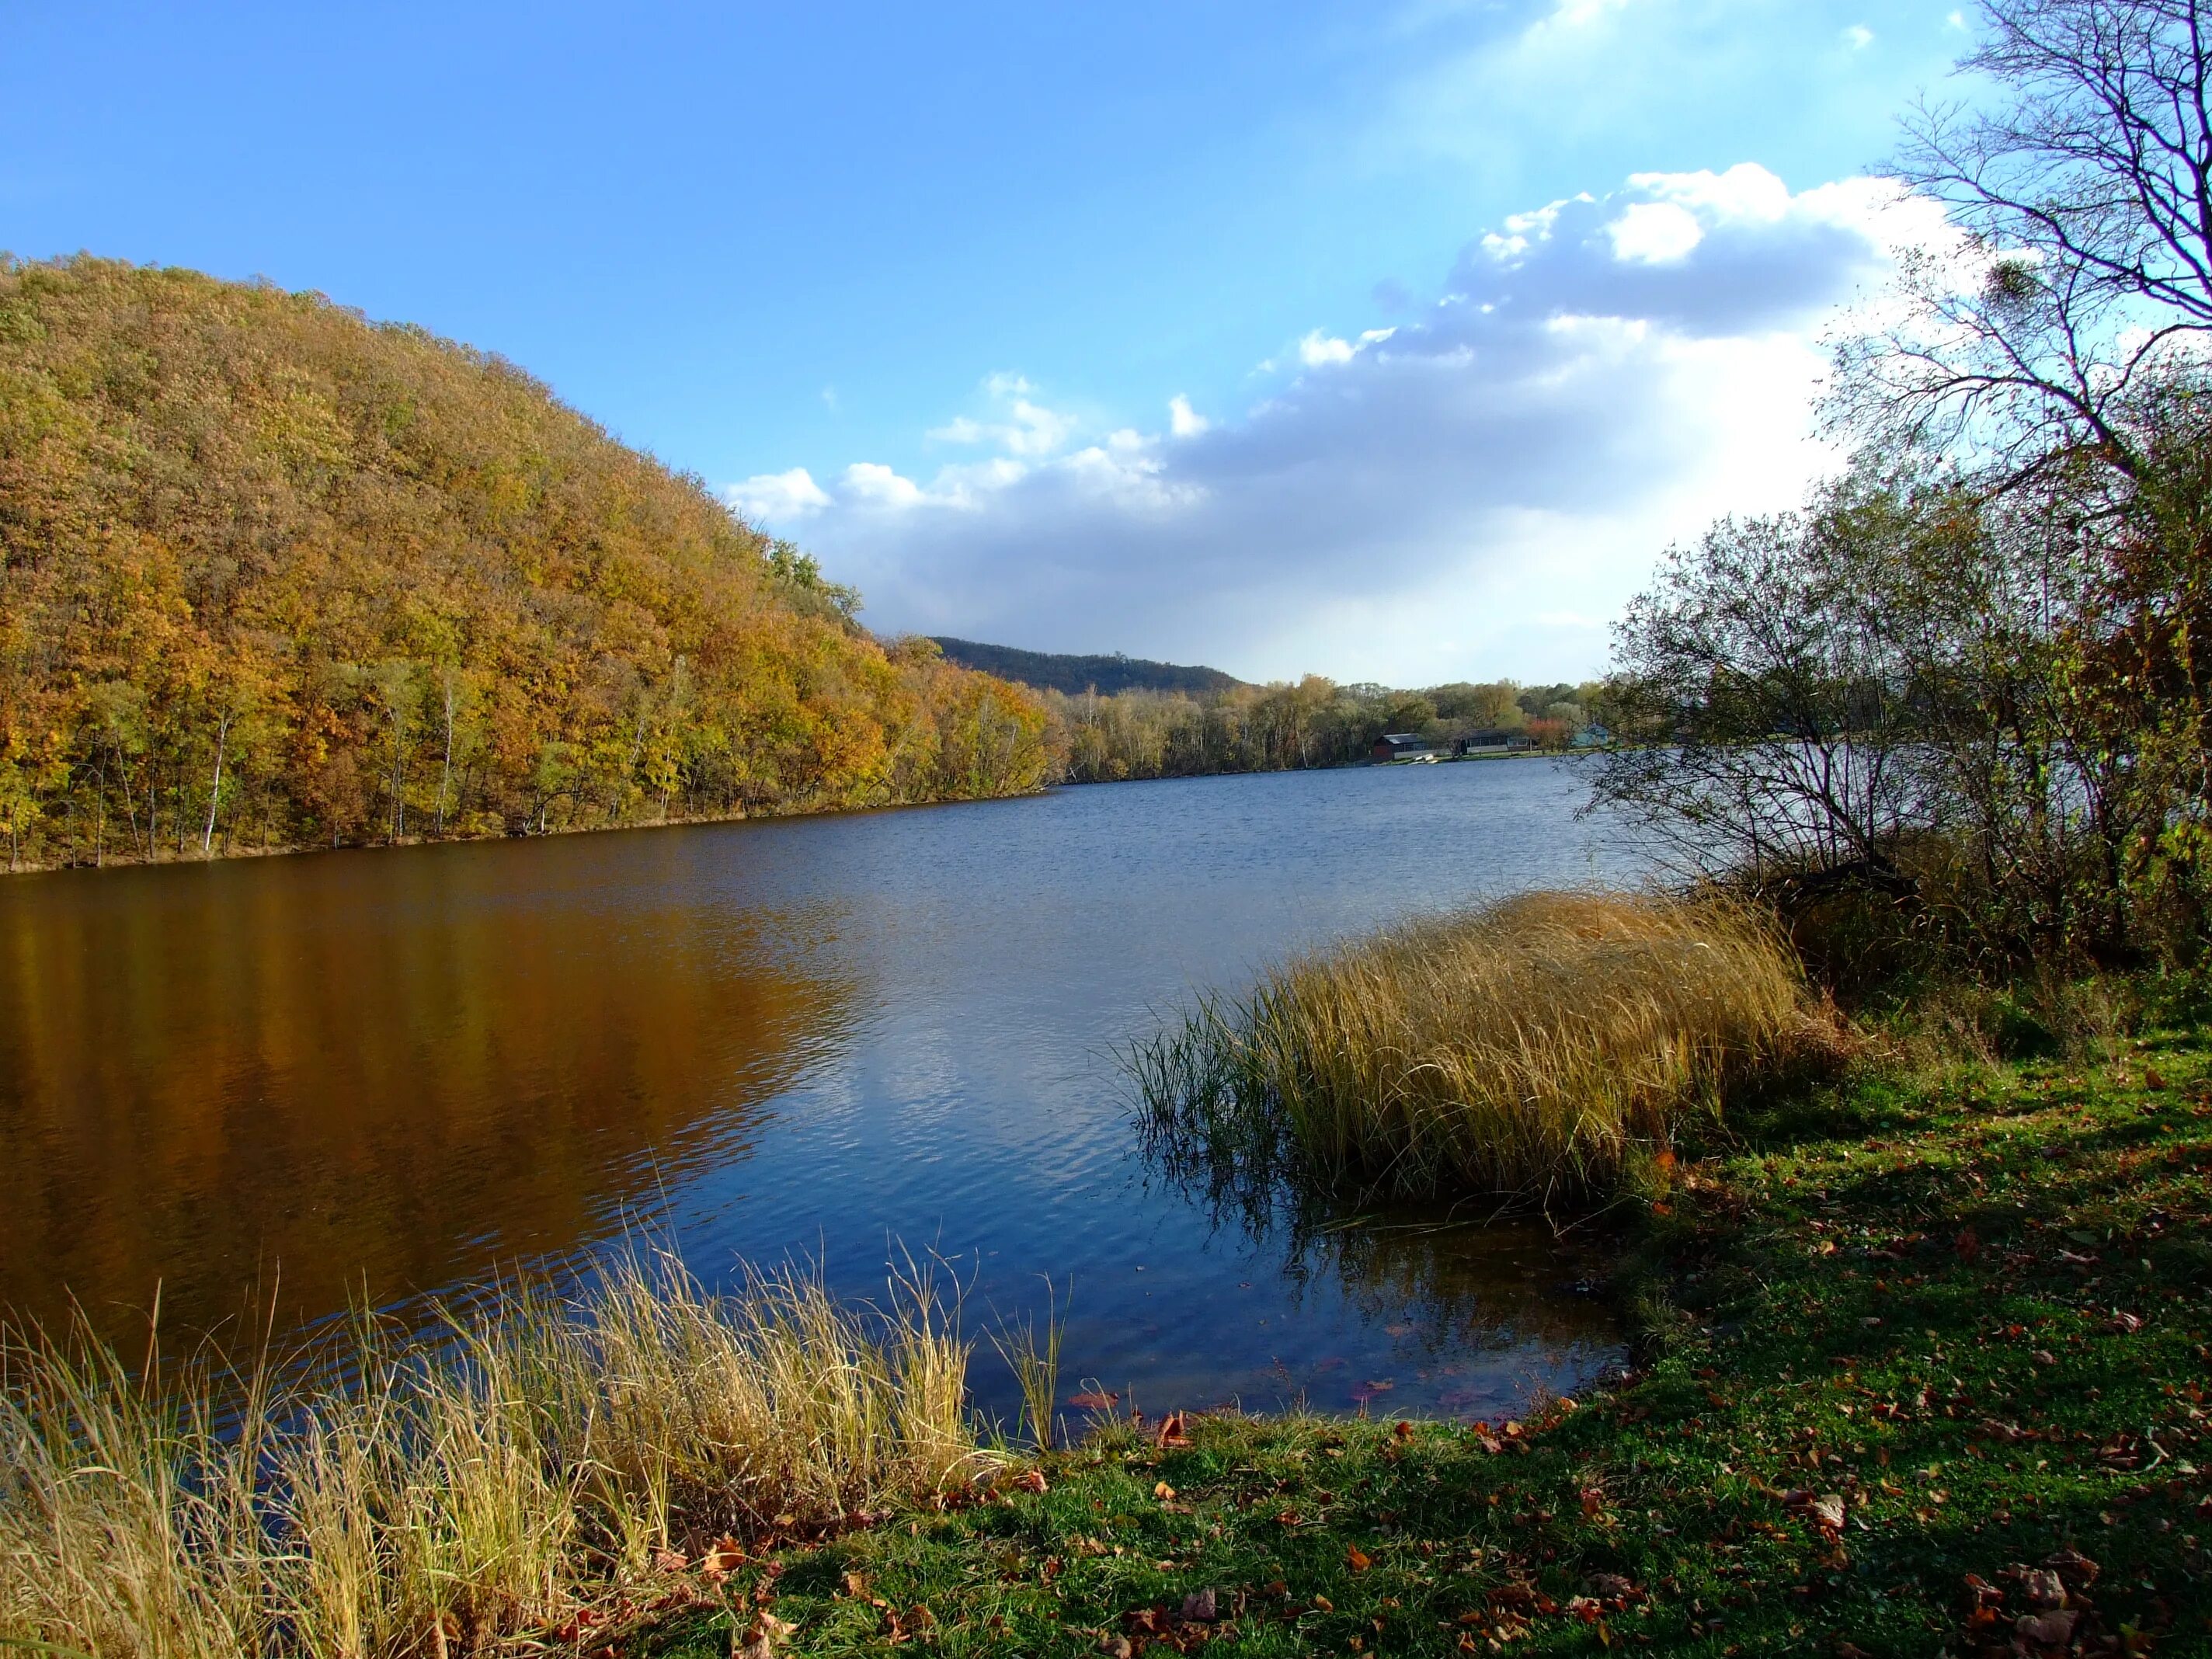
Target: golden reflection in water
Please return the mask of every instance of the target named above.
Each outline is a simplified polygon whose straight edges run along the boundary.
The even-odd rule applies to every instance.
[[[775,963],[758,936],[763,917],[738,919],[653,889],[645,912],[605,901],[605,858],[532,859],[525,892],[492,847],[25,878],[0,887],[0,1304],[51,1323],[76,1300],[112,1335],[139,1330],[159,1283],[167,1329],[202,1329],[239,1313],[257,1285],[285,1324],[335,1312],[364,1289],[379,1303],[589,1242],[654,1201],[659,1183],[711,1146],[718,1160],[743,1155],[769,1100],[845,1028],[851,988]]]

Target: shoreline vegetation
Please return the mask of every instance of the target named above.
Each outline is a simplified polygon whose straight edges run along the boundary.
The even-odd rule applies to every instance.
[[[1211,1188],[1346,1188],[1384,1200],[1516,1196],[1549,1211],[1604,1199],[1672,1157],[1677,1133],[1697,1120],[1718,1120],[1730,1088],[1838,1041],[1806,1000],[1801,969],[1773,922],[1714,893],[1682,900],[1660,894],[1534,891],[1463,910],[1426,916],[1308,954],[1268,972],[1243,997],[1203,996],[1181,1024],[1139,1046],[1130,1057],[1150,1136],[1169,1164],[1209,1171]]]
[[[1263,686],[1241,684],[1197,692],[1136,688],[1106,695],[1041,689],[1065,757],[1063,776],[1070,783],[1086,783],[1337,767],[1367,763],[1376,741],[1387,733],[1405,733],[1448,757],[1462,741],[1528,744],[1530,751],[1558,755],[1600,740],[1613,716],[1611,692],[1604,683],[1523,686],[1517,682],[1455,683],[1410,692],[1368,683],[1340,684],[1317,675],[1297,682]]]
[[[397,1655],[473,1653],[566,1644],[643,1600],[666,1613],[676,1574],[694,1564],[718,1580],[771,1538],[817,1536],[965,1490],[1005,1460],[979,1442],[964,1389],[970,1347],[926,1270],[895,1279],[883,1309],[843,1305],[803,1268],[754,1276],[734,1295],[712,1295],[671,1260],[621,1256],[565,1297],[538,1280],[506,1280],[414,1339],[363,1313],[343,1336],[297,1356],[261,1351],[236,1364],[209,1347],[173,1365],[153,1345],[137,1372],[88,1332],[10,1334],[0,1357],[0,1645],[92,1655]]]

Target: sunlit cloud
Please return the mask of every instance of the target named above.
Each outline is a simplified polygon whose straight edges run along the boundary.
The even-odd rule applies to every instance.
[[[1604,629],[1662,546],[1723,511],[1783,506],[1835,458],[1812,438],[1811,413],[1826,365],[1819,331],[1837,307],[1880,284],[1897,243],[1924,240],[1938,228],[1884,180],[1851,180],[1796,192],[1761,167],[1636,175],[1615,192],[1550,202],[1477,237],[1410,319],[1393,328],[1312,328],[1241,413],[1202,419],[1180,393],[1168,399],[1165,430],[1087,431],[1075,416],[1029,417],[1045,394],[1013,376],[986,386],[992,411],[936,428],[950,441],[993,452],[918,478],[861,461],[824,486],[803,471],[746,480],[731,498],[774,526],[780,509],[842,577],[861,582],[876,626],[987,637],[1044,649],[1126,649],[1267,677],[1310,669],[1405,683],[1499,672],[1559,678],[1599,665]]]
[[[1212,422],[1194,411],[1188,398],[1181,393],[1170,399],[1171,435],[1180,438],[1195,436],[1207,430]],[[1139,435],[1132,432],[1126,434],[1130,441],[1137,441]]]

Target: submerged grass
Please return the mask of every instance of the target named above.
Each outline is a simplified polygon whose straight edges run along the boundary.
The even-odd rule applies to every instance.
[[[964,1392],[969,1350],[922,1276],[897,1282],[887,1310],[853,1309],[799,1270],[755,1277],[735,1296],[714,1296],[674,1264],[633,1257],[617,1261],[571,1300],[524,1281],[451,1318],[441,1340],[407,1341],[366,1317],[317,1367],[201,1357],[167,1375],[152,1362],[137,1373],[84,1333],[17,1335],[0,1352],[0,1646],[179,1659],[255,1655],[440,1656],[567,1644],[667,1589],[666,1571],[707,1552],[739,1559],[734,1541],[823,1533],[882,1505],[926,1501],[966,1484],[990,1459],[977,1445]]]
[[[1569,1199],[1599,1195],[1619,1183],[1638,1158],[1666,1151],[1682,1117],[1716,1109],[1728,1084],[1794,1050],[1813,1032],[1796,958],[1767,921],[1720,896],[1540,892],[1408,923],[1300,958],[1271,972],[1244,998],[1206,997],[1191,1016],[1130,1056],[1153,1133],[1170,1159],[1210,1170],[1218,1183],[1297,1175],[1402,1197],[1523,1191]]]

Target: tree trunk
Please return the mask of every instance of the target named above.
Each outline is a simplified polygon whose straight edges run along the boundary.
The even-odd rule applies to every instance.
[[[210,805],[203,839],[203,859],[212,857],[212,838],[219,805],[219,794],[227,744],[228,728],[233,717],[226,713],[219,726],[217,748],[210,789]]]
[[[436,809],[435,832],[441,838],[445,830],[446,805],[452,768],[452,756],[455,708],[454,691],[449,676],[444,688],[445,738],[441,783]]]

